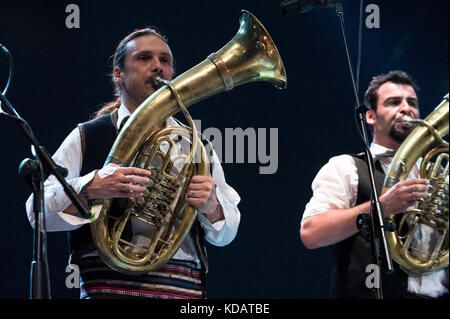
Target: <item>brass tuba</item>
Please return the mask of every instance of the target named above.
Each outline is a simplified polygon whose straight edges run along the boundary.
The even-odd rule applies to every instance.
[[[150,169],[152,184],[140,199],[121,201],[117,199],[104,201],[98,217],[91,225],[92,237],[101,258],[109,266],[118,271],[129,274],[138,274],[150,271],[164,265],[177,250],[188,233],[196,217],[195,207],[186,206],[184,198],[190,179],[194,174],[203,175],[208,174],[209,164],[203,144],[199,141],[194,124],[187,111],[186,107],[221,92],[230,90],[235,86],[256,81],[266,81],[272,83],[276,88],[285,89],[287,82],[284,66],[275,44],[262,24],[250,12],[243,10],[240,19],[240,27],[234,38],[222,48],[194,67],[170,81],[164,81],[164,85],[144,101],[129,119],[114,143],[105,164],[113,163],[123,167],[132,166]],[[153,236],[146,241],[138,243],[125,237],[124,232],[130,221],[142,224],[153,231]],[[149,137],[150,133],[167,119],[179,111],[184,112],[192,131],[176,127],[168,127]],[[179,139],[188,139],[192,146],[187,154],[175,154],[170,158]],[[113,201],[124,210],[118,217],[109,213]],[[162,143],[167,146],[166,152],[162,151]]]
[[[449,182],[449,144],[441,138],[449,133],[449,95],[447,94],[444,99],[425,120],[414,120],[407,117],[402,119],[405,126],[415,124],[419,125],[409,135],[401,145],[393,159],[390,169],[385,179],[382,194],[383,194],[398,182],[405,180],[419,158],[423,158],[420,165],[420,176],[429,180],[430,186],[429,196],[423,200],[419,201],[418,207],[404,213],[395,230],[391,232],[385,232],[393,258],[406,273],[416,275],[436,271],[447,267],[449,263]],[[428,228],[429,243],[428,248],[415,239],[420,233],[422,228]],[[388,222],[392,222],[394,218],[392,215],[386,218]]]

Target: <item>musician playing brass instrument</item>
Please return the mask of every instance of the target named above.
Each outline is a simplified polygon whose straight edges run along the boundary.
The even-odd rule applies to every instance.
[[[342,155],[331,158],[320,170],[312,183],[313,195],[305,209],[300,228],[301,239],[307,248],[313,249],[332,245],[335,258],[333,268],[331,297],[336,298],[374,298],[373,287],[367,284],[366,280],[370,273],[366,271],[366,267],[374,262],[369,238],[365,237],[357,228],[357,220],[366,217],[370,210],[369,204],[371,193],[370,182],[364,155]],[[413,129],[401,123],[405,115],[417,120],[420,115],[416,84],[408,74],[402,71],[392,71],[388,73],[373,77],[365,94],[365,102],[370,108],[366,114],[366,120],[373,130],[373,141],[370,147],[375,163],[375,178],[379,193],[395,152]],[[393,275],[386,275],[384,270],[381,271],[381,285],[384,298],[448,298],[448,268],[424,274],[408,275],[394,262],[395,271]],[[396,215],[417,206],[418,201],[428,196],[429,181],[420,177],[417,165],[411,169],[408,179],[398,183],[380,197],[385,216]],[[425,226],[414,239],[425,252],[432,239]]]
[[[117,272],[103,263],[93,245],[89,228],[90,220],[82,218],[53,175],[45,183],[45,198],[46,226],[48,231],[70,231],[71,263],[78,265],[81,273],[80,298],[205,298],[205,274],[207,263],[204,247],[204,239],[215,246],[223,246],[228,244],[235,238],[240,220],[240,213],[237,207],[241,197],[226,183],[223,170],[214,152],[211,163],[211,176],[192,176],[187,193],[187,203],[198,209],[197,219],[193,227],[169,262],[158,269],[137,276]],[[166,80],[171,80],[174,72],[172,53],[165,38],[153,29],[147,28],[132,32],[123,39],[118,46],[114,56],[112,77],[118,99],[99,110],[95,119],[81,124],[71,132],[53,156],[55,162],[67,168],[68,172],[67,180],[85,201],[98,199],[119,198],[128,198],[139,199],[144,195],[151,180],[150,170],[134,167],[120,167],[113,164],[103,165],[121,127],[140,104],[159,88],[155,80],[156,76]],[[146,239],[138,233],[147,231],[145,227],[137,221],[133,221],[133,231],[136,239]],[[32,195],[26,204],[29,221],[34,225],[34,215],[32,211]],[[180,126],[173,118],[169,117],[162,126]]]

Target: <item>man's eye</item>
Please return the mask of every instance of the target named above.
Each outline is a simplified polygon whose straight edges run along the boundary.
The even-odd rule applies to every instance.
[[[397,99],[391,99],[388,104],[393,105],[399,105],[401,102],[401,100]]]
[[[418,103],[415,101],[408,101],[408,104],[412,107],[417,108],[418,107]]]
[[[170,63],[170,60],[168,58],[162,57],[164,58],[160,58],[160,62],[163,63],[168,64],[166,63]]]

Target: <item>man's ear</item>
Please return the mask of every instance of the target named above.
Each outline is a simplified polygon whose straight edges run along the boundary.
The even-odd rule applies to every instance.
[[[372,109],[371,109],[366,112],[366,123],[373,126],[375,124],[376,116],[375,111]]]
[[[122,72],[120,68],[119,67],[115,67],[113,73],[113,79],[116,84],[123,84]]]

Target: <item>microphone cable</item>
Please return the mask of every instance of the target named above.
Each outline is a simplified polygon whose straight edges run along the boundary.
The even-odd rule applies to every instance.
[[[12,55],[6,47],[0,43],[0,50],[8,57],[9,65],[9,74],[7,83],[2,93],[2,94],[5,98],[7,93],[10,87],[14,74],[14,63]],[[17,120],[21,122],[26,130],[32,134],[32,132],[31,128],[28,123],[17,114],[13,108],[11,108],[13,112],[13,114],[8,113],[2,110],[1,106],[2,102],[0,100],[0,114],[4,114],[4,115]]]
[[[7,83],[2,93],[5,96],[10,86],[14,73],[14,65],[12,56],[7,48],[0,43],[0,49],[7,55],[9,62],[9,75]]]

